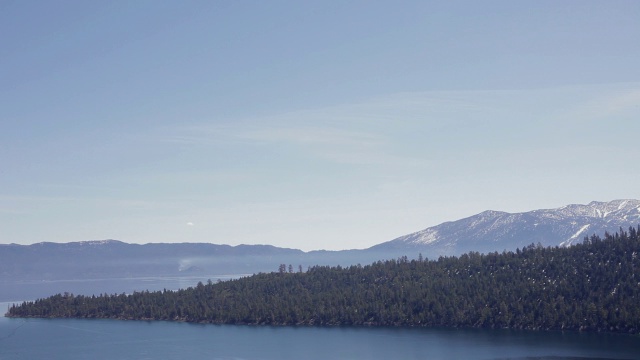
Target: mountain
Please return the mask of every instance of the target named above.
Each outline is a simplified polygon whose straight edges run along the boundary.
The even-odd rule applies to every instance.
[[[279,259],[299,256],[304,254],[301,250],[281,248],[269,245],[241,245],[235,246],[199,243],[171,243],[131,244],[115,240],[101,240],[65,243],[44,242],[30,245],[20,245],[14,244],[0,245],[0,280],[7,279],[39,280],[79,279],[156,276],[174,276],[252,273],[256,271],[275,270]]]
[[[199,243],[173,243],[131,244],[115,240],[108,240],[62,243],[44,242],[30,245],[0,244],[0,300],[35,298],[66,291],[81,293],[118,292],[149,288],[154,289],[150,279],[180,279],[180,287],[192,286],[199,280],[225,275],[236,277],[245,274],[278,271],[284,263],[286,269],[297,271],[317,265],[342,266],[365,264],[402,257],[417,258],[419,254],[431,259],[444,255],[459,255],[472,251],[484,253],[507,250],[511,251],[538,243],[544,246],[568,246],[594,234],[603,236],[605,232],[613,233],[640,224],[640,200],[617,200],[609,202],[592,202],[586,205],[569,205],[557,209],[537,210],[521,213],[486,211],[470,217],[434,226],[366,249],[337,251],[316,251],[306,252],[267,245],[241,245],[235,246]],[[129,288],[123,288],[124,279],[135,279]]]
[[[521,213],[510,213],[490,210],[457,221],[447,222],[362,250],[328,251],[313,251],[309,252],[266,245],[241,245],[235,246],[199,243],[171,243],[131,244],[115,240],[109,240],[60,243],[44,242],[30,245],[0,244],[0,280],[44,280],[114,278],[153,276],[206,276],[216,274],[247,274],[277,271],[280,264],[291,264],[295,269],[318,265],[339,265],[346,266],[359,263],[363,264],[404,256],[415,258],[420,253],[431,258],[443,255],[459,255],[471,251],[484,253],[522,248],[533,243],[545,246],[567,246],[580,241],[586,236],[602,235],[640,224],[640,200],[616,200],[608,202],[592,202],[586,205],[569,205],[555,209],[537,210]]]
[[[510,213],[490,210],[456,221],[448,222],[397,238],[393,240],[371,247],[370,250],[393,252],[403,251],[412,254],[419,250],[427,256],[458,255],[471,251],[484,253],[522,248],[531,244],[540,244],[544,246],[568,246],[581,241],[585,236],[602,235],[606,232],[612,233],[640,224],[640,200],[615,200],[608,202],[600,202],[594,201],[586,205],[577,204],[569,205],[554,209],[546,209],[520,213]]]

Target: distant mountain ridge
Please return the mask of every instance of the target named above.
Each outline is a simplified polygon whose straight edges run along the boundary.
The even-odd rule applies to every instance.
[[[578,204],[567,205],[556,209],[543,209],[520,213],[511,213],[489,210],[460,220],[448,222],[397,238],[393,240],[369,248],[377,251],[408,250],[412,249],[423,251],[430,256],[437,255],[457,255],[471,251],[486,252],[512,250],[539,243],[545,246],[567,246],[580,241],[586,236],[595,234],[602,235],[606,232],[613,233],[622,228],[626,230],[629,226],[637,226],[640,222],[640,200],[625,199],[605,202],[594,201],[586,205]]]
[[[520,213],[510,213],[490,210],[462,219],[444,223],[361,250],[326,251],[322,250],[309,252],[266,245],[241,245],[235,246],[204,243],[169,243],[131,244],[116,240],[99,240],[64,243],[44,242],[30,245],[0,244],[0,299],[10,300],[48,296],[52,291],[86,293],[94,291],[86,288],[87,280],[103,279],[160,278],[208,278],[220,275],[238,275],[278,271],[283,263],[296,271],[316,265],[345,266],[370,263],[401,257],[416,258],[419,254],[432,259],[445,255],[459,255],[472,251],[484,253],[507,250],[511,251],[538,243],[544,246],[568,246],[594,234],[602,236],[606,232],[612,233],[640,225],[640,200],[616,200],[608,202],[592,202],[586,205],[569,205],[554,209],[546,209]]]
[[[235,246],[204,243],[167,243],[131,244],[116,240],[93,240],[89,241],[62,243],[44,242],[28,245],[8,244],[0,244],[0,280],[11,279],[45,280],[107,278],[153,276],[182,276],[200,274],[237,274],[276,269],[278,259],[296,257],[305,253],[300,250],[283,248],[267,245],[241,245]]]

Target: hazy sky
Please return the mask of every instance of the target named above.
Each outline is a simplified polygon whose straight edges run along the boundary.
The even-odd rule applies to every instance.
[[[640,1],[179,1],[0,1],[0,243],[64,242],[111,238],[131,242],[208,242],[224,244],[265,244],[309,250],[368,247],[408,233],[490,209],[513,212],[640,196]]]

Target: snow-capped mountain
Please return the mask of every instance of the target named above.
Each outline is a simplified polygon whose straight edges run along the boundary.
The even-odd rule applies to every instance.
[[[545,246],[567,246],[583,240],[585,236],[602,235],[606,231],[612,234],[622,228],[626,230],[631,226],[640,225],[640,200],[615,200],[608,202],[592,202],[586,205],[574,204],[555,209],[546,209],[520,213],[511,213],[489,210],[467,218],[445,223],[394,239],[370,248],[377,250],[419,249],[429,256],[448,255],[457,255],[471,251],[486,252],[512,250],[539,243]]]

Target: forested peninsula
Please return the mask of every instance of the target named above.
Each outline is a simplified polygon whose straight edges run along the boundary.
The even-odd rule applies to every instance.
[[[313,325],[427,326],[576,330],[640,333],[640,226],[601,237],[593,236],[574,246],[545,248],[532,245],[514,252],[481,254],[470,253],[457,257],[442,257],[433,260],[404,258],[348,267],[311,267],[306,271],[292,272],[292,267],[280,266],[280,271],[215,283],[199,284],[195,287],[181,290],[92,296],[61,294],[11,307],[6,315],[11,317],[78,318],[106,318],[136,320],[164,320],[222,324]]]

